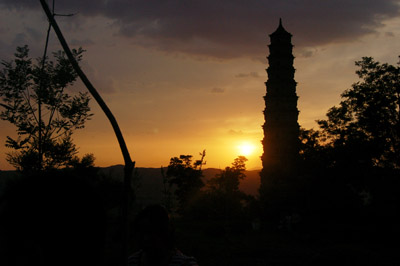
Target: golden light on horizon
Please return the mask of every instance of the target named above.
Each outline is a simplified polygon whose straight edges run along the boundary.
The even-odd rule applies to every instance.
[[[240,156],[248,156],[252,154],[255,150],[255,145],[249,142],[241,142],[237,147]]]

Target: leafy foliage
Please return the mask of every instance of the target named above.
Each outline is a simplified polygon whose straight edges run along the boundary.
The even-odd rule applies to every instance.
[[[354,158],[358,158],[356,163],[366,165],[393,168],[400,168],[400,68],[386,63],[382,64],[373,60],[371,57],[363,57],[362,60],[355,62],[359,68],[356,72],[361,81],[354,83],[351,89],[346,90],[342,95],[343,100],[338,107],[334,106],[327,113],[327,119],[318,121],[328,145],[335,148],[337,155],[334,157],[340,157],[348,159],[354,162]]]
[[[244,156],[240,156],[234,160],[231,167],[227,167],[214,177],[207,182],[207,185],[210,190],[217,193],[228,194],[232,196],[239,193],[239,188],[240,180],[244,179],[245,177],[244,171],[246,170],[245,163],[248,159]]]
[[[192,198],[198,194],[200,190],[204,185],[202,178],[203,176],[201,167],[205,164],[204,159],[206,154],[204,149],[200,154],[202,159],[192,162],[192,155],[180,155],[180,157],[174,157],[170,159],[170,163],[164,176],[164,185],[166,181],[170,186],[175,186],[175,194],[177,198],[179,205],[179,210],[177,211],[183,212]]]
[[[400,165],[400,67],[377,62],[372,57],[365,57],[355,63],[358,68],[356,72],[360,80],[342,93],[342,102],[328,110],[326,119],[317,121],[321,130],[300,130],[301,147],[300,152],[302,160],[302,178],[297,184],[288,186],[288,188],[296,187],[305,188],[294,192],[296,202],[305,202],[303,209],[309,209],[309,214],[320,213],[320,217],[325,216],[330,219],[346,219],[351,218],[358,221],[367,221],[364,216],[368,216],[370,220],[381,219],[383,213],[388,216],[398,216],[399,212],[394,209],[386,212],[381,211],[389,206],[399,206],[398,188],[399,184],[398,180]]]
[[[35,63],[29,57],[28,45],[23,47],[17,47],[14,60],[10,62],[2,61],[3,67],[0,72],[0,91],[1,107],[0,118],[13,124],[17,127],[18,138],[7,137],[6,146],[15,150],[7,155],[7,161],[19,170],[30,170],[58,168],[69,164],[77,152],[71,137],[73,131],[84,127],[84,123],[91,117],[89,103],[90,97],[85,93],[80,92],[72,97],[64,90],[76,81],[77,75],[63,52],[59,51],[53,54],[55,62],[46,60],[42,68],[42,58],[38,58]],[[84,52],[81,48],[72,52],[79,62]]]
[[[245,203],[252,199],[251,197],[239,190],[240,181],[246,177],[245,173],[246,167],[245,163],[248,159],[244,156],[235,157],[231,167],[227,167],[214,177],[207,182],[207,190],[205,193],[204,201],[208,201],[208,208],[211,216],[222,218],[226,218],[239,217],[243,212]]]

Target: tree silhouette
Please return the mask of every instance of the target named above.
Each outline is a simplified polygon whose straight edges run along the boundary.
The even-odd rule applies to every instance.
[[[341,96],[343,98],[338,107],[334,106],[327,113],[327,119],[317,121],[326,139],[327,145],[335,148],[336,153],[335,157],[341,157],[354,162],[354,158],[358,159],[355,163],[370,166],[375,166],[393,168],[400,168],[400,68],[386,63],[382,64],[369,57],[363,57],[362,60],[355,62],[359,68],[356,72],[361,81],[354,83],[351,89],[346,90]]]
[[[227,167],[214,177],[207,182],[207,185],[210,190],[214,192],[229,195],[233,197],[236,195],[240,194],[239,187],[240,181],[244,179],[245,177],[244,171],[246,170],[245,163],[248,159],[243,156],[236,157],[231,167]]]
[[[91,117],[89,103],[90,97],[85,93],[80,92],[72,97],[64,91],[75,82],[77,75],[64,53],[60,51],[53,53],[55,62],[46,60],[43,66],[41,57],[34,63],[29,56],[29,50],[27,46],[17,48],[14,60],[10,62],[2,61],[3,68],[0,72],[0,97],[2,101],[1,106],[0,118],[14,124],[17,128],[18,138],[7,137],[6,146],[16,151],[7,154],[7,161],[17,169],[26,171],[57,168],[69,165],[77,151],[71,137],[74,130],[83,128],[85,122]],[[84,52],[81,48],[77,50],[73,50],[73,54],[76,60],[80,61]]]
[[[192,215],[201,218],[211,218],[224,219],[241,217],[244,212],[244,203],[248,203],[253,198],[239,190],[240,181],[246,177],[245,172],[246,168],[244,163],[248,160],[244,156],[240,156],[234,160],[231,167],[227,167],[208,181],[206,190],[202,194],[193,206],[191,211]]]
[[[326,119],[317,121],[319,125],[320,130],[306,130],[302,129],[300,137],[301,143],[300,155],[302,159],[302,178],[296,186],[305,188],[304,192],[296,193],[297,203],[302,201],[307,202],[302,209],[308,209],[308,214],[317,213],[322,217],[332,220],[339,219],[343,222],[358,221],[356,222],[377,221],[384,217],[394,217],[399,215],[398,211],[388,210],[387,205],[399,206],[398,190],[399,186],[398,180],[400,164],[400,67],[378,62],[370,57],[364,57],[355,63],[358,68],[356,72],[360,80],[342,93],[342,102],[328,110]]]
[[[201,169],[204,164],[205,150],[200,154],[202,159],[192,162],[192,155],[180,155],[180,157],[174,157],[170,159],[170,163],[167,169],[166,174],[164,177],[170,185],[174,185],[176,187],[175,192],[179,205],[179,211],[184,212],[191,199],[197,194],[204,185],[202,180],[203,174]]]

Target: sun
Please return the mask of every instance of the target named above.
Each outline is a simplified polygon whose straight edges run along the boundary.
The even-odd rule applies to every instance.
[[[247,156],[251,155],[254,151],[255,150],[255,146],[252,144],[248,142],[244,142],[237,146],[237,147],[239,151],[239,155],[243,156]]]

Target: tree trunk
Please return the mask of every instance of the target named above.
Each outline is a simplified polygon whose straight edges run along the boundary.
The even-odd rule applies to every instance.
[[[133,192],[130,188],[133,169],[136,163],[131,161],[130,155],[123,137],[117,122],[115,118],[110,110],[97,91],[86,76],[79,66],[61,32],[45,0],[40,0],[42,6],[48,18],[50,23],[54,30],[72,66],[93,97],[97,102],[109,120],[114,130],[116,136],[125,162],[124,175],[124,197],[122,209],[123,226],[122,247],[122,256],[123,264],[127,266],[128,252],[129,228],[129,200],[131,196],[134,197]]]

